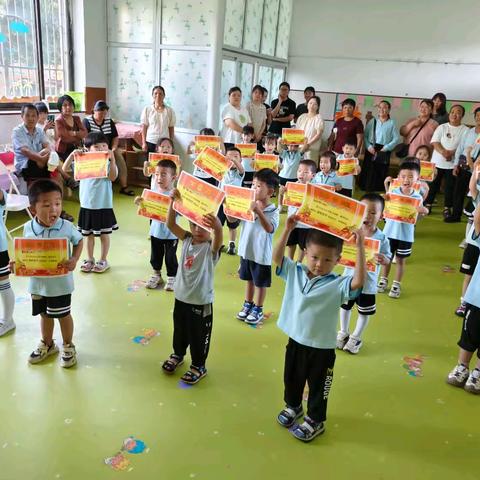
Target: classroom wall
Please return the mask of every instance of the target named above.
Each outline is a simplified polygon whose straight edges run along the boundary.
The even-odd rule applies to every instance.
[[[327,0],[296,0],[293,15],[289,53],[289,65],[287,77],[294,89],[302,89],[311,83],[319,91],[344,92],[356,92],[364,94],[419,97],[430,97],[437,91],[444,91],[448,98],[476,101],[480,96],[478,81],[480,74],[480,43],[478,39],[478,15],[480,8],[479,0],[459,0],[454,4],[446,0],[406,0],[398,1],[362,0],[345,0],[340,3]]]

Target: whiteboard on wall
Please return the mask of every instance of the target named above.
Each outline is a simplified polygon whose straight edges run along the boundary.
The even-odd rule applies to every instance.
[[[335,112],[336,100],[337,95],[335,93],[319,92],[317,90],[316,94],[320,97],[321,101],[320,108],[320,114],[324,120],[333,120]],[[295,90],[291,89],[288,96],[298,104],[304,103],[304,97],[303,90]]]

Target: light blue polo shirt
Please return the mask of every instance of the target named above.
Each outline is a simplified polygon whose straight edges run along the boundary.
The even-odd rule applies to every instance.
[[[377,294],[377,289],[378,277],[380,270],[380,265],[377,265],[375,272],[368,271],[367,274],[364,285],[361,289],[362,293],[369,294]],[[390,258],[392,256],[390,248],[390,244],[388,239],[384,233],[379,229],[377,228],[374,234],[369,238],[375,239],[380,241],[380,253]],[[344,270],[343,275],[353,277],[354,269],[347,266]]]
[[[71,256],[70,247],[70,243],[74,246],[78,245],[82,238],[81,234],[72,223],[64,219],[58,218],[53,227],[45,227],[38,223],[36,218],[24,225],[23,236],[27,238],[67,238],[69,250],[69,257]],[[70,294],[74,291],[73,275],[70,271],[66,276],[48,278],[40,277],[31,277],[29,282],[28,291],[30,294],[39,295],[45,297],[55,297]]]
[[[312,180],[311,182],[312,184],[321,185],[327,185],[334,186],[341,183],[338,176],[337,176],[336,172],[332,171],[331,170],[328,174],[324,174],[324,173],[320,171],[315,176]]]
[[[176,240],[177,238],[168,228],[165,223],[152,219],[150,226],[150,236],[154,237],[161,240]],[[167,191],[159,192],[157,189],[157,192],[166,195],[170,195],[172,191]]]
[[[113,196],[112,181],[107,178],[99,178],[97,179],[86,179],[80,181],[79,193],[80,205],[83,208],[95,210],[102,209],[109,209],[113,208]]]
[[[241,187],[245,175],[240,173],[237,168],[232,168],[227,171],[224,175],[222,180],[220,183],[219,187],[222,191],[223,190],[225,185],[236,186]]]
[[[346,189],[353,190],[354,182],[354,175],[340,176],[337,175],[337,179],[339,184],[341,185],[343,189]],[[342,154],[337,156],[337,160],[341,160],[345,159],[345,156],[346,155]]]
[[[333,272],[324,276],[318,276],[311,279],[307,276],[308,270],[306,266],[284,257],[281,267],[277,267],[276,274],[286,281],[286,285],[281,309],[277,325],[284,333],[297,342],[305,346],[322,349],[335,349],[336,343],[338,316],[340,306],[349,300],[355,298],[359,292],[351,290],[351,277],[338,275]]]
[[[7,197],[7,192],[2,189],[3,196],[3,200],[0,204],[0,252],[8,251],[8,243],[5,224],[4,223],[4,215],[6,207]]]
[[[282,169],[280,170],[279,177],[287,179],[297,179],[297,172],[300,161],[303,159],[303,155],[298,149],[295,151],[283,150],[280,155],[280,159],[282,163]]]
[[[244,259],[253,261],[258,264],[271,266],[272,260],[272,246],[273,236],[279,224],[279,211],[274,204],[270,204],[262,211],[273,226],[273,232],[269,233],[265,231],[257,216],[253,222],[242,221],[242,227],[239,240],[238,255]]]
[[[474,272],[471,280],[466,292],[464,296],[464,301],[469,304],[480,308],[480,264],[478,264]],[[480,232],[473,232],[472,238],[476,243],[476,244],[480,249]]]
[[[27,167],[28,159],[21,151],[21,148],[25,147],[38,154],[43,148],[43,144],[50,144],[42,128],[36,125],[33,135],[29,133],[23,122],[12,130],[12,143],[15,156],[14,161],[15,169],[18,174],[23,169]]]
[[[385,219],[385,226],[382,232],[389,238],[412,243],[414,242],[415,225],[389,220],[391,219]],[[410,195],[406,195],[402,192],[401,187],[396,187],[398,188],[393,189],[391,193],[409,196],[413,198],[417,198],[421,200],[420,206],[424,203],[421,195],[417,192],[413,191]]]

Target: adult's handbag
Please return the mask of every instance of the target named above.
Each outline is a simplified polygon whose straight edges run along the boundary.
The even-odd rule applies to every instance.
[[[429,120],[428,118],[427,121],[422,124],[413,137],[408,144],[404,142],[398,145],[395,150],[397,158],[404,158],[408,156],[410,143],[412,143]]]

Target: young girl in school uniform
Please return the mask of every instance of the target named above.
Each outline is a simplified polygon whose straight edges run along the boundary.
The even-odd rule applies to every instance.
[[[174,145],[172,139],[165,137],[160,139],[156,147],[156,152],[159,153],[171,155],[174,154]],[[147,177],[151,177],[151,184],[150,189],[153,191],[158,191],[158,186],[155,175],[153,175],[149,170],[149,162],[148,160],[144,162],[143,169],[143,174]]]
[[[83,262],[80,269],[84,272],[102,273],[110,268],[107,258],[110,246],[110,235],[112,231],[118,229],[117,223],[113,209],[113,195],[112,182],[116,179],[118,172],[114,155],[108,148],[108,140],[101,132],[91,132],[85,139],[85,147],[91,152],[109,151],[110,160],[108,177],[80,180],[79,194],[80,200],[80,208],[78,224],[78,229],[84,236],[88,237],[87,244],[87,251],[88,257]],[[100,237],[101,249],[101,256],[99,261],[95,262],[94,255],[95,237]],[[74,151],[63,164],[63,171],[68,172],[74,159]]]

